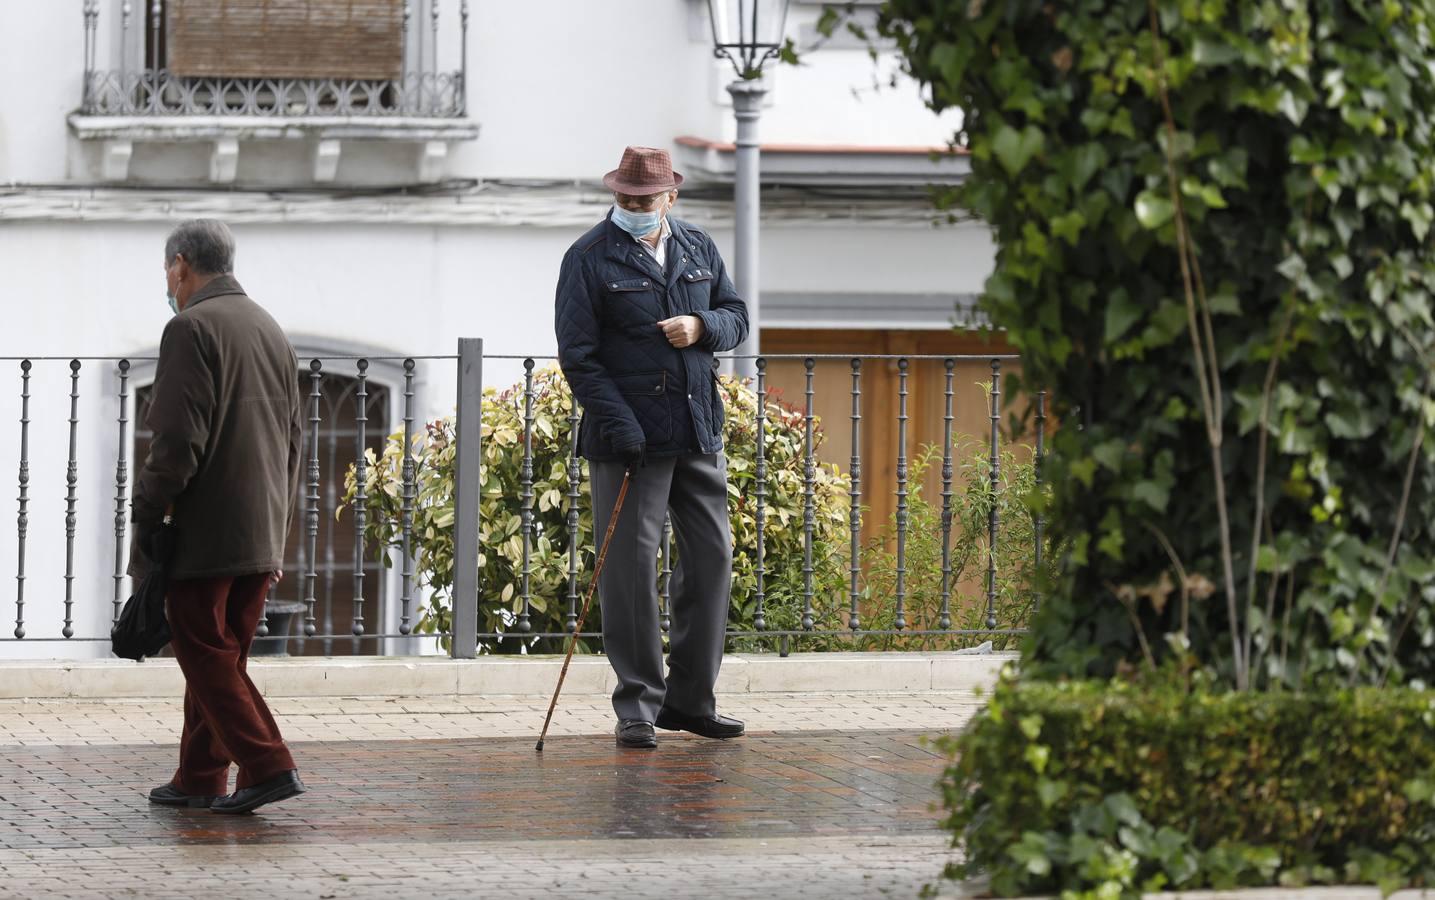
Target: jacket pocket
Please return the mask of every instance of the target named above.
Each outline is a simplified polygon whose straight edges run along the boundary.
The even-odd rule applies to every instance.
[[[659,285],[653,278],[638,278],[612,279],[606,282],[608,318],[612,324],[622,329],[631,331],[651,326],[663,317],[662,304],[658,294]]]
[[[644,432],[645,439],[650,446],[665,443],[672,439],[673,427],[673,416],[667,393],[668,372],[663,371],[652,371],[614,376],[614,381]]]
[[[649,395],[660,396],[666,391],[667,371],[654,371],[648,372],[614,376],[614,380],[618,387],[620,392],[626,396],[633,395]]]
[[[680,275],[681,292],[684,298],[685,312],[701,311],[708,310],[711,305],[710,300],[713,281],[713,269],[701,266],[695,266],[689,268]]]

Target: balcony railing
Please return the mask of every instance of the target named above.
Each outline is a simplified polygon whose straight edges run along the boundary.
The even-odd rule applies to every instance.
[[[736,535],[736,552],[756,560],[744,626],[729,628],[730,640],[780,647],[807,640],[930,637],[947,643],[1012,637],[1039,601],[1038,579],[1021,578],[1014,598],[1002,594],[1003,567],[1036,572],[1051,552],[1040,512],[995,501],[1005,494],[1040,488],[1046,417],[1045,392],[1023,398],[1035,426],[1034,441],[1016,458],[1001,424],[1012,356],[768,355],[756,358],[757,377],[740,388],[756,410],[755,427],[729,434],[730,474],[756,527]],[[305,468],[288,577],[270,603],[290,606],[297,623],[273,636],[266,621],[259,633],[303,653],[412,649],[426,598],[416,579],[415,513],[435,500],[419,488],[416,443],[436,409],[415,399],[421,365],[447,383],[457,369],[459,389],[451,433],[457,468],[453,489],[452,621],[425,637],[440,638],[454,656],[553,645],[577,628],[578,598],[589,577],[591,536],[579,527],[582,471],[573,434],[581,409],[565,394],[544,420],[535,405],[561,384],[561,374],[534,372],[545,358],[484,355],[480,340],[462,339],[457,356],[305,359]],[[3,357],[18,390],[0,400],[20,423],[0,461],[19,466],[12,597],[13,636],[0,637],[0,659],[27,643],[102,643],[128,592],[129,503],[144,441],[145,379],[154,359]],[[481,515],[479,465],[491,440],[517,463],[522,482],[505,486],[503,510]],[[393,465],[382,445],[391,429],[402,435],[397,480],[372,482],[403,502],[388,514],[363,492],[369,467]],[[669,626],[672,535],[667,529],[654,570],[664,632]],[[522,362],[519,383],[486,395],[484,373]],[[403,540],[377,548],[365,522],[387,514]],[[871,525],[880,527],[883,572],[863,570]],[[513,556],[499,577],[482,577],[484,556]],[[558,456],[537,457],[535,433],[563,444]],[[479,611],[499,603],[507,610],[498,628],[483,625]],[[545,565],[561,565],[567,577],[535,577],[542,545]],[[1025,489],[1014,483],[1005,459],[1028,467]],[[347,470],[357,494],[335,506]],[[873,440],[896,453],[891,459],[871,459]],[[964,490],[989,500],[961,506]],[[914,382],[923,371],[931,377],[918,397]],[[823,434],[842,446],[821,451]],[[828,575],[814,584],[815,559]],[[823,495],[833,500],[817,525]],[[774,381],[786,383],[791,401],[784,400]]]
[[[162,0],[123,0],[113,21],[102,18],[100,0],[85,0],[83,8],[85,35],[85,68],[80,113],[87,116],[328,118],[333,117],[454,119],[466,116],[467,39],[470,13],[468,0],[444,7],[439,0],[405,0],[394,24],[399,30],[396,47],[402,60],[392,77],[281,77],[281,73],[238,76],[180,74],[170,70],[167,42],[168,4]],[[455,17],[460,39],[456,54],[441,53],[440,36],[453,30]]]

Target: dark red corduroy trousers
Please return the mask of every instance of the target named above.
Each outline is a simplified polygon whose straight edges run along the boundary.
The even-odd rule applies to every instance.
[[[248,654],[262,613],[271,575],[264,573],[246,576],[172,581],[167,592],[167,611],[172,633],[171,645],[186,681],[180,764],[172,783],[179,789],[190,795],[212,796],[225,795],[230,763],[238,764],[236,790],[243,790],[297,767],[262,696],[247,674]]]

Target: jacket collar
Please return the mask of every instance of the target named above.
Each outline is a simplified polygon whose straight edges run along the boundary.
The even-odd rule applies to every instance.
[[[610,211],[605,220],[606,236],[606,256],[611,260],[640,269],[650,269],[656,271],[657,265],[653,257],[636,245],[634,238],[614,223]],[[673,240],[681,247],[682,254],[691,259],[695,256],[693,239],[686,224],[670,215],[667,219]],[[672,275],[674,281],[681,268],[670,258],[668,275]]]
[[[244,295],[244,290],[232,275],[222,275],[216,277],[197,290],[185,305],[186,311],[197,304],[214,297],[225,295]]]
[[[680,220],[669,216],[669,221],[673,236],[690,258],[696,255],[694,239],[686,224]]]
[[[614,223],[610,211],[605,220],[606,236],[606,246],[605,255],[612,261],[625,265],[653,278],[661,279],[662,275],[655,259],[649,254],[637,245],[636,239]]]

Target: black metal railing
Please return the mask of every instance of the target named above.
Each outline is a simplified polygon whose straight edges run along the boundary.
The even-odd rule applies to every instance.
[[[467,0],[461,0],[453,7],[442,7],[437,0],[405,1],[397,19],[371,13],[365,27],[370,31],[393,35],[400,49],[399,73],[387,78],[321,77],[193,77],[172,72],[167,65],[167,12],[161,0],[121,3],[113,17],[103,16],[99,0],[85,0],[82,6],[84,30],[84,70],[80,113],[91,116],[171,117],[176,116],[258,117],[288,119],[307,117],[375,118],[380,117],[458,118],[465,115],[470,8]],[[443,33],[453,33],[457,48],[456,69],[445,69],[441,44]]]
[[[265,619],[258,634],[291,643],[301,652],[330,652],[350,646],[380,653],[386,641],[413,640],[424,603],[417,564],[424,537],[414,532],[421,501],[417,422],[431,419],[416,390],[420,363],[456,374],[453,577],[448,625],[424,634],[441,639],[454,657],[472,657],[483,647],[509,649],[565,637],[575,629],[587,576],[580,525],[583,465],[578,455],[579,405],[568,401],[561,468],[562,534],[541,532],[536,513],[535,435],[538,364],[553,357],[484,355],[480,339],[462,339],[456,356],[312,358],[301,369],[306,425],[299,519],[291,543],[299,616],[295,628]],[[993,499],[1003,490],[1003,370],[1011,356],[819,355],[758,356],[749,389],[755,401],[751,445],[752,464],[740,502],[752,509],[753,540],[738,549],[752,556],[751,617],[729,631],[732,639],[771,641],[785,650],[793,638],[894,636],[1008,636],[1022,632],[1024,622],[1002,621],[999,611],[1001,503],[988,502],[984,547],[954,547],[959,468],[971,462],[958,459],[958,369],[983,366],[985,486]],[[103,642],[126,597],[132,467],[142,466],[137,438],[144,390],[137,369],[152,366],[153,358],[0,358],[18,369],[19,442],[13,637],[0,642]],[[521,425],[518,486],[520,555],[514,576],[501,585],[480,582],[480,554],[497,550],[480,542],[484,404],[501,402],[484,396],[484,363],[523,367],[513,398]],[[35,531],[35,410],[64,408],[63,534],[41,539]],[[390,546],[371,543],[370,452],[382,463],[384,442],[399,442],[397,513],[387,513],[397,538]],[[101,575],[95,561],[82,558],[104,541],[83,461],[113,459],[113,569]],[[819,366],[837,370],[846,418],[847,459],[820,461],[820,437],[839,433],[841,415],[822,425],[817,411]],[[794,518],[801,526],[797,587],[783,594],[791,617],[775,623],[774,574],[788,561],[770,556],[773,533]],[[930,474],[933,539],[940,547],[912,566],[913,502],[926,503],[915,483],[917,454],[933,465],[940,444],[940,470]],[[986,554],[974,576],[985,579],[978,623],[962,627],[953,614],[959,577],[954,552]],[[535,598],[535,548],[539,537],[564,540],[562,588]],[[672,523],[665,523],[655,572],[662,630],[670,627],[674,561]],[[58,609],[35,589],[35,559],[64,561]],[[799,438],[800,464],[784,470],[774,465],[774,415]],[[1035,426],[1030,465],[1039,489],[1046,424],[1046,394],[1028,397]],[[481,628],[479,607],[507,589],[518,599],[499,629]],[[788,406],[774,387],[774,366],[800,364],[800,402]],[[935,578],[935,612],[912,618],[913,578]],[[1036,571],[1049,557],[1042,517],[1032,513],[1027,555]],[[822,490],[846,503],[819,528],[819,470],[836,476]],[[920,409],[913,410],[913,367],[924,365],[938,377]],[[891,594],[873,592],[871,564],[862,553],[876,544],[893,571],[880,573]],[[867,438],[889,439],[890,482],[863,449]],[[342,614],[342,588],[333,588],[341,554],[352,562],[348,613]],[[396,394],[397,412],[371,430],[377,395]],[[381,556],[390,557],[398,604],[384,603]],[[891,515],[874,522],[869,503],[886,493]],[[774,505],[778,493],[800,497],[800,514]],[[350,513],[342,530],[321,531],[342,507]],[[47,390],[68,396],[36,397],[36,379],[43,365]],[[896,368],[885,387],[873,388],[871,372]],[[819,556],[838,579],[816,584]],[[81,414],[84,409],[107,410],[92,430]],[[924,448],[914,447],[913,432],[939,435]],[[352,478],[344,504],[334,498],[347,473]],[[535,617],[535,599],[543,609],[561,609],[561,616]],[[386,385],[372,386],[376,365],[388,372]],[[58,474],[58,460],[45,453],[43,463]],[[1032,580],[1028,608],[1040,601]],[[334,448],[352,437],[352,454]],[[77,628],[77,604],[87,624]]]

